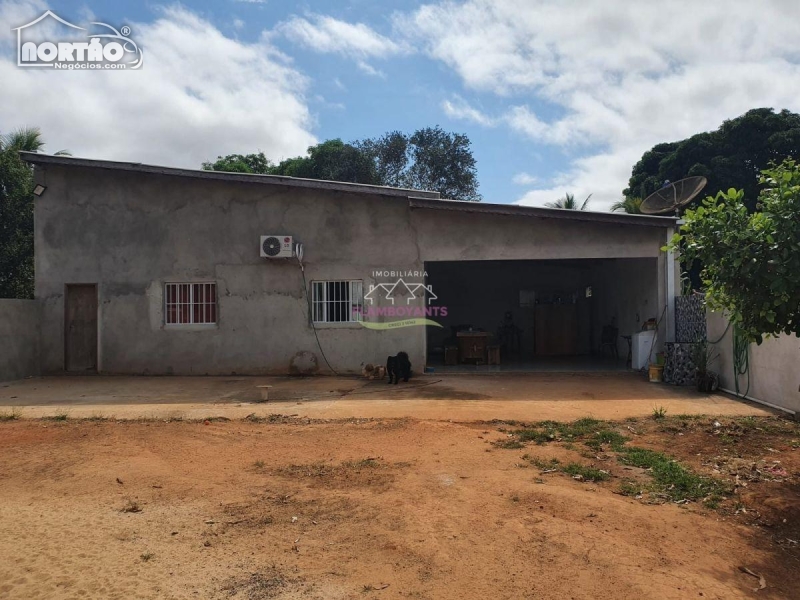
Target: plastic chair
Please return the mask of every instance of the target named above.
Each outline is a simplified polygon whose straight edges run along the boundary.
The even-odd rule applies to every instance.
[[[603,327],[601,334],[601,339],[599,347],[599,352],[601,356],[605,356],[605,349],[607,348],[611,349],[611,353],[615,358],[619,358],[617,343],[618,333],[618,328],[608,325]]]

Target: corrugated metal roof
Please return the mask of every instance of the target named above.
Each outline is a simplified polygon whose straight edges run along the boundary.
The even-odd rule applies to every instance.
[[[432,199],[416,197],[410,197],[409,201],[411,209],[425,209],[464,212],[468,213],[540,218],[609,223],[625,225],[659,227],[663,228],[674,227],[679,219],[672,217],[645,215],[633,215],[625,213],[586,211],[487,203]]]
[[[138,163],[100,160],[26,152],[20,152],[20,156],[27,162],[44,165],[51,164],[70,167],[84,167],[185,177],[213,180],[220,180],[329,190],[356,193],[363,193],[399,197],[413,196],[431,199],[440,198],[439,193],[428,191],[362,184],[271,175],[264,175],[198,170],[149,165]]]

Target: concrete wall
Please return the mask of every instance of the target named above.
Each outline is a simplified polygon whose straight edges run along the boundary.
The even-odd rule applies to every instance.
[[[592,283],[594,298],[595,316],[593,320],[595,329],[594,339],[599,340],[603,326],[615,321],[620,336],[617,341],[619,356],[627,356],[628,349],[627,342],[621,337],[641,331],[643,323],[651,318],[663,320],[657,343],[657,351],[661,351],[664,343],[663,332],[663,322],[665,302],[659,295],[657,259],[651,258],[602,261],[593,271]]]
[[[41,313],[39,303],[33,300],[0,299],[0,381],[19,379],[39,374],[40,322]]]
[[[749,348],[749,363],[750,385],[746,395],[750,398],[800,414],[800,338],[793,336],[783,335],[776,338],[766,339],[761,345],[751,344]],[[708,339],[712,342],[721,339],[715,346],[719,354],[719,358],[711,368],[719,373],[721,387],[729,391],[735,390],[733,359],[733,327],[726,329],[729,321],[720,313],[707,312]],[[739,376],[740,393],[744,394],[747,387],[747,376]]]
[[[424,261],[615,257],[657,257],[666,236],[662,228],[410,209],[406,199],[346,192],[107,170],[95,167],[37,166],[37,180],[47,183],[47,192],[35,200],[36,294],[43,304],[42,369],[49,373],[64,369],[64,284],[97,283],[99,298],[99,370],[103,372],[199,374],[286,373],[305,365],[301,370],[323,373],[327,371],[312,330],[303,278],[296,261],[259,259],[259,236],[267,233],[288,234],[305,244],[305,280],[359,279],[365,287],[388,280],[371,274],[385,269],[422,270]],[[332,366],[340,372],[358,372],[363,362],[384,362],[386,356],[405,349],[416,369],[425,361],[425,328],[419,327],[374,331],[357,324],[318,325],[319,340]],[[163,285],[167,282],[217,282],[220,316],[215,326],[173,327],[164,326]],[[416,298],[409,306],[423,308],[424,298]]]
[[[660,257],[660,248],[666,243],[666,232],[663,228],[558,219],[546,219],[488,214],[465,213],[445,210],[411,209],[411,223],[419,241],[420,251],[427,260],[447,261],[458,260],[522,260]]]

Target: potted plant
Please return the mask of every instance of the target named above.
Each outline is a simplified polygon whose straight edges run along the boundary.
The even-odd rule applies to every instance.
[[[707,340],[695,342],[693,350],[693,360],[695,365],[696,381],[697,388],[699,392],[709,393],[716,390],[718,386],[718,374],[710,369],[710,365],[718,358],[718,354],[716,350],[713,346],[708,344]]]

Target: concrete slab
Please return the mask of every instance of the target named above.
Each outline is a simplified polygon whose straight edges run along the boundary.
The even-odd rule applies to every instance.
[[[0,409],[0,413],[15,409],[23,417],[35,418],[65,413],[71,418],[110,417],[122,419],[153,418],[188,418],[201,419],[213,417],[242,418],[253,413],[259,416],[278,414],[320,419],[359,418],[412,418],[461,421],[508,419],[529,421],[546,419],[564,421],[590,416],[603,419],[616,419],[650,415],[655,407],[664,407],[668,414],[700,414],[734,416],[775,414],[767,408],[721,394],[703,395],[691,389],[649,383],[640,373],[535,374],[509,373],[501,374],[422,376],[397,385],[357,378],[333,377],[292,378],[288,377],[177,377],[73,376],[34,378],[0,384]],[[261,402],[260,386],[270,385],[269,402]]]

